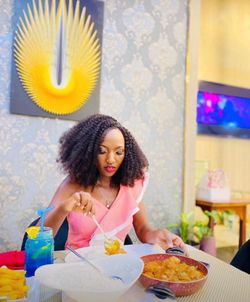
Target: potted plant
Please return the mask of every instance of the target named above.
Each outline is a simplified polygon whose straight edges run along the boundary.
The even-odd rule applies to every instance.
[[[216,210],[210,211],[206,211],[202,212],[207,216],[202,220],[194,221],[194,217],[193,212],[185,213],[181,213],[179,223],[168,224],[167,229],[171,230],[176,234],[180,236],[185,243],[191,245],[204,251],[212,255],[216,256],[216,242],[214,234],[214,224],[220,224],[231,225],[234,218],[234,212],[230,211],[221,212]],[[210,218],[212,218],[213,224],[210,224]]]
[[[194,223],[193,232],[194,236],[199,243],[200,241],[200,249],[214,256],[216,256],[216,243],[214,233],[214,225],[210,225],[210,218],[212,218],[214,223],[215,224],[218,220],[218,215],[219,215],[218,211],[207,211],[207,210],[203,213],[207,216],[206,220],[201,221],[197,221]]]
[[[214,210],[210,213],[212,213],[212,217],[214,220],[216,225],[217,224],[222,224],[229,227],[230,228],[232,228],[235,221],[237,219],[235,215],[235,212],[231,210],[220,211],[216,211]]]
[[[197,246],[200,244],[194,241],[193,227],[194,228],[194,216],[192,212],[186,213],[182,212],[180,216],[180,222],[178,223],[168,224],[166,228],[170,230],[181,237],[184,243],[198,247]]]

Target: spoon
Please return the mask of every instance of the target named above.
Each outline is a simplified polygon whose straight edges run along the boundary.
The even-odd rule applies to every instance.
[[[99,267],[98,267],[89,260],[80,254],[74,249],[71,247],[67,245],[66,248],[76,255],[77,257],[86,262],[90,265],[97,271],[98,271],[98,273],[104,274],[103,271],[101,271]],[[112,279],[113,280],[118,280],[124,283],[123,279],[119,276],[115,275],[107,276],[105,273],[105,276]]]
[[[105,239],[104,244],[105,249],[107,252],[111,249],[119,250],[120,248],[120,243],[119,241],[115,239],[113,240],[108,238],[106,234],[103,229],[99,223],[96,219],[95,215],[92,215],[92,218],[94,222],[103,235]]]
[[[94,222],[103,235],[105,239],[105,240],[109,241],[113,241],[110,239],[109,239],[101,226],[97,220],[95,216],[96,215],[92,215],[92,218]]]
[[[164,299],[169,298],[173,300],[176,300],[176,296],[174,292],[164,284],[160,283],[157,284],[149,286],[146,288],[146,292],[148,292],[152,293],[157,297],[160,299]]]

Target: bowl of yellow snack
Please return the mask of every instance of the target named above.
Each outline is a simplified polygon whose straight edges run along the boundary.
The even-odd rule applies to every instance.
[[[30,287],[26,284],[25,271],[21,270],[22,271],[13,270],[6,267],[0,267],[0,296],[2,300],[0,301],[5,301],[3,300],[5,299],[1,297],[6,297],[6,301],[15,301],[22,302],[26,301],[27,296],[29,288]]]
[[[205,283],[207,279],[208,271],[207,267],[202,263],[194,259],[184,256],[179,255],[163,254],[152,254],[150,255],[142,256],[141,258],[144,263],[144,269],[142,274],[139,279],[143,286],[146,288],[152,285],[155,285],[160,283],[163,284],[174,292],[176,296],[187,296],[193,294],[202,288]]]
[[[122,254],[90,260],[90,261],[102,271],[100,272],[84,261],[72,263],[60,263],[42,266],[37,269],[35,273],[35,279],[40,284],[49,288],[57,290],[62,290],[67,297],[80,302],[84,301],[91,302],[110,302],[116,301],[131,288],[140,276],[143,270],[143,261],[138,257],[132,255]],[[123,281],[109,278],[112,275],[116,275],[121,277]]]

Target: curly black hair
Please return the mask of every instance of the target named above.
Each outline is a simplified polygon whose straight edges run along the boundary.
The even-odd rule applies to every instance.
[[[113,185],[120,185],[118,184],[133,186],[136,179],[140,179],[144,177],[144,173],[148,166],[148,161],[146,157],[130,132],[115,119],[113,117],[101,114],[94,114],[81,121],[63,134],[59,141],[60,146],[59,151],[59,156],[57,160],[62,166],[63,171],[69,174],[70,178],[84,187],[96,185],[99,176],[99,172],[96,164],[100,146],[106,133],[110,129],[118,128],[123,134],[125,141],[125,156],[123,161],[117,172],[112,177],[111,181]]]

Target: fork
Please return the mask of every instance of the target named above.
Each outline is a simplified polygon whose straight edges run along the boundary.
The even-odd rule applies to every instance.
[[[83,256],[76,251],[76,250],[71,247],[67,245],[66,248],[76,255],[77,257],[86,262],[90,265],[97,271],[99,272],[97,273],[104,274],[104,272],[98,267],[88,259]],[[109,276],[105,274],[105,276],[113,280],[118,280],[124,283],[124,281],[121,277],[117,275],[113,275]]]

